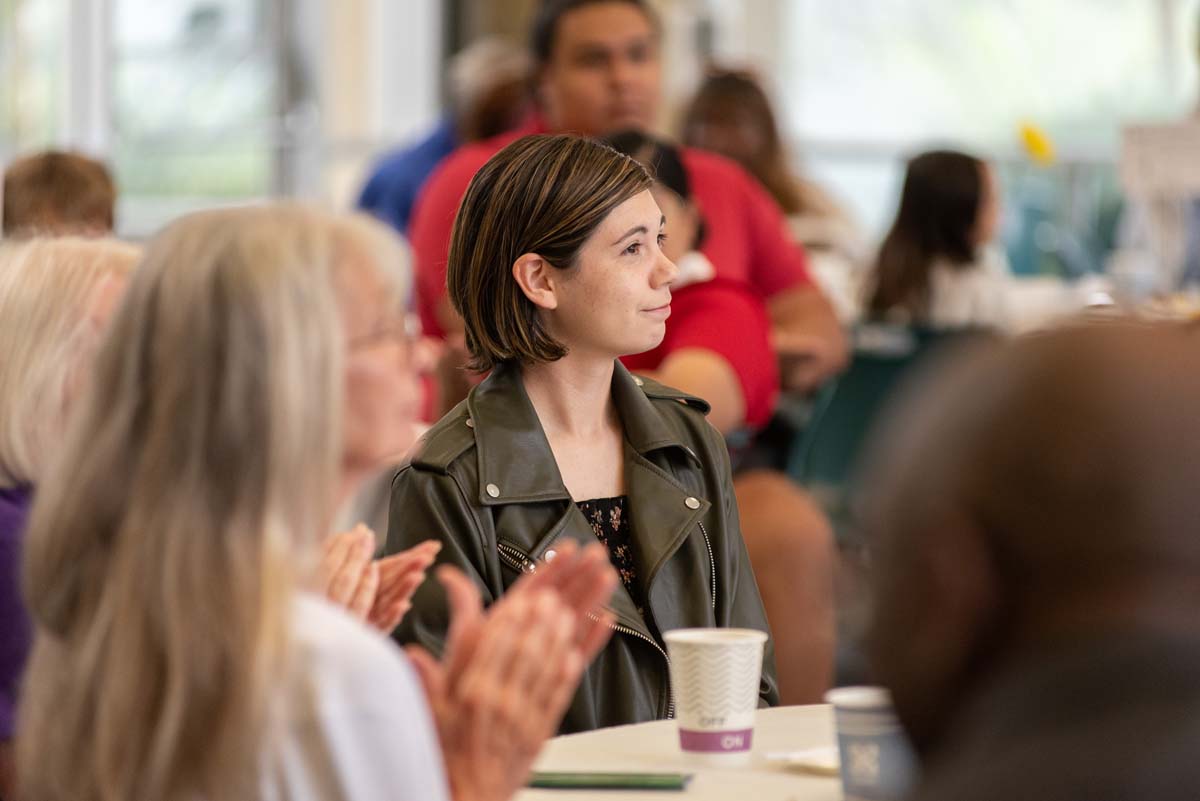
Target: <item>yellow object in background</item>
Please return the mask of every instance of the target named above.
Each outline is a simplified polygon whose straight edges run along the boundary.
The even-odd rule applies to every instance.
[[[1044,130],[1033,124],[1027,122],[1021,124],[1019,131],[1021,140],[1025,150],[1034,162],[1042,166],[1048,166],[1054,163],[1056,154],[1054,144]]]

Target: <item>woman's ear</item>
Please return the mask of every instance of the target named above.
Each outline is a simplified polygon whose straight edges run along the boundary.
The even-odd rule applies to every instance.
[[[554,268],[541,257],[536,254],[529,253],[521,256],[514,262],[512,269],[513,277],[524,294],[534,305],[544,309],[557,309],[558,302],[553,272]]]

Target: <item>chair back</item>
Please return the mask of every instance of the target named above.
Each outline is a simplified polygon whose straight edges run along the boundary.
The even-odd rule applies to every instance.
[[[853,331],[854,349],[850,365],[840,376],[826,384],[818,393],[808,425],[792,445],[787,466],[788,475],[805,487],[830,517],[840,542],[847,544],[853,537],[851,529],[851,504],[855,490],[854,477],[864,444],[875,421],[900,382],[913,368],[949,343],[961,341],[964,337],[982,335],[978,329],[940,330],[881,324],[863,324]]]

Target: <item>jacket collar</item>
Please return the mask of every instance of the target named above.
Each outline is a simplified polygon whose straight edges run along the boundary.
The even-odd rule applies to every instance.
[[[479,482],[479,501],[485,505],[569,499],[545,433],[525,390],[519,367],[514,364],[501,364],[467,398],[467,408],[476,441]],[[623,425],[626,439],[632,449],[643,456],[663,448],[678,448],[694,460],[696,456],[680,437],[677,431],[647,396],[640,382],[617,361],[612,380],[612,395]]]

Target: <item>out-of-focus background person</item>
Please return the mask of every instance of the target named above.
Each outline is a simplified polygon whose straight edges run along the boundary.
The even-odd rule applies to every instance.
[[[1011,324],[1010,272],[1004,257],[993,246],[1000,215],[1000,195],[994,167],[973,156],[953,151],[934,151],[917,155],[908,164],[895,221],[883,241],[867,284],[866,311],[872,317],[937,328],[987,328],[1003,330]]]
[[[109,239],[88,240],[77,238],[38,239],[0,244],[0,341],[4,341],[4,357],[0,362],[0,797],[13,797],[13,741],[16,735],[21,680],[32,643],[32,629],[21,594],[20,567],[25,530],[36,489],[62,445],[70,411],[78,404],[87,383],[93,357],[132,268],[141,254],[137,247]]]
[[[677,265],[680,274],[672,284],[672,313],[664,341],[652,350],[622,359],[629,369],[706,399],[711,405],[708,421],[732,442],[735,486],[746,545],[774,638],[781,702],[802,703],[817,700],[832,678],[834,638],[832,539],[828,522],[810,497],[776,468],[750,464],[745,443],[748,438],[772,436],[767,427],[779,397],[777,357],[771,346],[771,322],[765,302],[746,287],[714,276],[714,268],[698,248],[705,234],[678,147],[640,132],[625,131],[606,138],[607,143],[643,163],[655,178],[651,191],[665,218],[663,253]]]
[[[870,474],[876,489],[864,511],[868,534],[875,541],[874,614],[868,641],[877,677],[891,690],[897,711],[926,769],[914,799],[1187,798],[1200,777],[1194,758],[1197,696],[1192,677],[1200,659],[1200,635],[1192,619],[1200,551],[1192,534],[1200,518],[1193,477],[1200,468],[1200,440],[1190,434],[1200,393],[1200,353],[1195,329],[1124,322],[1067,328],[1016,342],[966,348],[940,377],[905,395],[883,438]]]
[[[390,224],[402,234],[407,234],[416,197],[429,175],[442,160],[461,145],[493,137],[516,127],[529,108],[530,82],[530,61],[524,50],[501,39],[488,38],[473,43],[454,57],[449,65],[447,102],[449,111],[432,131],[420,141],[385,155],[374,167],[357,200],[357,206]]]
[[[682,140],[688,145],[717,152],[739,163],[766,188],[786,215],[791,234],[808,255],[810,268],[844,321],[853,321],[858,313],[857,289],[867,254],[864,236],[846,209],[820,185],[795,171],[769,99],[757,78],[743,71],[714,69],[704,79],[685,110],[682,125]]]
[[[97,236],[111,233],[115,225],[116,188],[108,168],[101,162],[76,153],[48,151],[25,156],[10,163],[4,170],[3,185],[0,189],[0,221],[4,237],[68,235]]]

